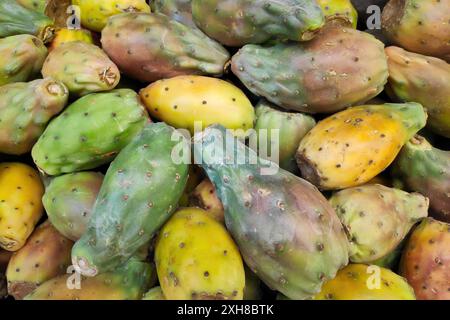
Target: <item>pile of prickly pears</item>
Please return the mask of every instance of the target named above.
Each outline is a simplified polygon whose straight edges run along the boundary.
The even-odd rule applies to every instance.
[[[34,300],[271,300],[278,299],[303,300],[450,300],[450,0],[152,0],[0,0],[0,298]]]

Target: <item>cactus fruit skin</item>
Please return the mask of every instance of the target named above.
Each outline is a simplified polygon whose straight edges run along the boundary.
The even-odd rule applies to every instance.
[[[48,0],[16,0],[20,5],[28,9],[39,12],[44,13],[45,13],[45,11]]]
[[[96,92],[109,91],[115,88],[118,84],[120,80],[120,72],[116,65],[112,62],[102,49],[92,44],[81,41],[67,42],[57,47],[50,52],[45,61],[42,70],[43,77],[53,77],[66,85],[72,95],[77,96],[81,96]]]
[[[262,146],[267,147],[268,151],[273,156],[272,150],[278,147],[279,157],[279,166],[284,169],[293,173],[298,173],[298,167],[295,158],[296,151],[302,139],[316,124],[313,117],[299,113],[294,113],[279,111],[271,104],[263,100],[256,107],[256,119],[255,129],[258,139],[261,138],[260,132],[265,129],[267,138],[264,145],[264,141]],[[279,138],[272,141],[272,130],[278,130]]]
[[[338,19],[351,26],[356,30],[358,19],[358,13],[350,0],[318,0],[317,2],[321,7],[325,16],[328,21]]]
[[[229,53],[220,44],[209,38],[199,30],[188,27],[161,14],[130,13],[112,17],[109,21],[107,26],[103,29],[101,40],[104,49],[111,58],[119,67],[122,72],[132,78],[145,82],[152,82],[162,79],[183,75],[209,75],[218,76],[222,75],[225,65],[229,59]]]
[[[177,21],[192,28],[197,28],[192,16],[192,11],[191,0],[155,0],[151,2],[152,12],[164,14],[172,19]]]
[[[64,108],[67,102],[69,94],[67,88],[60,82],[51,78],[45,78],[26,83],[13,83],[0,87],[0,94],[2,98],[0,101],[0,152],[8,154],[20,155],[29,152],[40,136],[43,132],[48,122]]]
[[[207,214],[219,222],[224,223],[224,209],[222,204],[216,193],[215,188],[211,181],[206,177],[194,190],[190,195],[189,204],[192,206],[197,206],[205,210]]]
[[[118,15],[123,13],[136,12],[150,13],[151,9],[145,0],[119,0],[115,1],[107,0],[98,0],[94,1],[90,0],[72,0],[73,5],[77,5],[80,7],[81,15],[81,22],[84,27],[97,32],[101,32],[107,24],[109,18],[115,15]]]
[[[79,99],[69,106],[56,118],[51,122],[32,149],[32,157],[39,169],[49,175],[57,175],[92,169],[109,162],[135,137],[150,120],[144,106],[140,102],[138,95],[130,89],[118,89],[108,92],[91,94]]]
[[[81,41],[90,44],[95,44],[93,39],[92,34],[89,30],[83,29],[74,29],[62,28],[57,31],[54,38],[51,43],[49,50],[52,50],[61,45],[68,42],[72,42]]]
[[[326,282],[323,287],[321,292],[315,296],[315,300],[416,300],[413,290],[406,280],[388,269],[361,264],[350,264],[338,272],[337,276],[333,279]],[[376,281],[373,280],[377,273],[381,277],[378,288]],[[374,285],[373,289],[368,285]]]
[[[176,212],[163,227],[157,239],[155,250],[155,260],[160,284],[165,297],[169,300],[242,300],[245,283],[245,275],[243,263],[239,250],[224,226],[209,216],[204,210],[196,208],[185,208]]]
[[[39,74],[47,54],[47,49],[41,40],[34,36],[30,35],[18,35],[4,38],[0,40],[0,86],[11,83],[28,81]]]
[[[271,2],[260,0],[192,0],[192,13],[194,21],[207,35],[227,46],[238,47],[248,44],[260,44],[272,39],[303,41],[310,40],[316,32],[324,23],[324,15],[315,0],[286,0]]]
[[[74,274],[70,275],[61,275],[44,283],[24,298],[24,300],[140,300],[149,287],[154,285],[153,281],[155,270],[154,266],[149,263],[140,261],[132,257],[130,261],[116,270],[98,275],[94,277],[81,277],[80,288],[69,289],[69,285],[76,285],[76,277]]]
[[[166,300],[166,298],[165,298],[161,288],[162,287],[158,286],[151,289],[146,293],[144,295],[142,299],[143,300]]]
[[[402,101],[412,101],[420,103],[426,108],[429,116],[427,126],[434,132],[445,137],[450,138],[450,64],[440,59],[408,52],[398,47],[389,47],[385,50],[388,57],[389,67],[389,88],[396,98]]]
[[[180,144],[187,145],[187,140],[173,128],[163,123],[148,125],[126,146],[109,167],[95,204],[88,226],[87,230],[76,243],[72,251],[72,260],[76,270],[85,275],[89,276],[112,270],[129,259],[137,250],[149,241],[155,233],[174,211],[186,185],[188,173],[188,165],[183,162],[176,164],[172,157],[172,149]],[[179,137],[180,141],[174,141],[174,137]]]
[[[2,0],[0,3],[0,38],[16,35],[25,34],[31,34],[41,39],[45,43],[50,42],[54,35],[54,30],[53,21],[48,17],[42,13],[31,10],[22,6],[14,0]]]
[[[79,239],[85,231],[96,199],[104,178],[103,174],[95,172],[79,172],[55,177],[47,187],[42,200],[49,219],[53,226],[63,235],[69,239],[75,241]]]
[[[314,39],[308,42],[300,44],[296,43],[278,44],[271,47],[263,47],[256,45],[245,45],[232,59],[232,71],[244,84],[250,91],[285,109],[309,113],[330,113],[338,111],[350,106],[362,104],[376,96],[382,91],[387,81],[388,73],[387,61],[383,44],[372,36],[363,32],[333,24],[324,27]]]
[[[406,236],[415,223],[426,217],[428,213],[429,199],[418,193],[408,193],[397,189],[375,184],[356,187],[343,190],[334,194],[329,201],[335,210],[345,228],[350,245],[350,261],[358,263],[367,263],[386,256],[396,248]]]
[[[382,18],[382,28],[385,35],[395,44],[409,51],[417,53],[440,58],[450,62],[450,24],[448,20],[450,13],[450,0],[442,0],[438,1],[432,0],[390,0],[383,9]]]
[[[406,143],[396,160],[394,164],[393,175],[399,178],[405,185],[408,190],[419,192],[430,198],[430,214],[437,219],[450,223],[450,151],[446,151],[435,148],[423,137],[417,135]]]
[[[66,273],[66,269],[71,263],[70,255],[73,244],[74,243],[63,236],[47,221],[37,227],[24,246],[18,251],[13,254],[9,263],[6,275],[8,280],[8,291],[16,300],[20,300],[42,283],[55,277]]]
[[[194,137],[194,152],[196,156],[203,156],[202,166],[213,183],[225,209],[225,223],[236,242],[247,265],[264,282],[272,289],[280,292],[292,299],[303,299],[308,298],[319,292],[323,282],[334,277],[338,269],[346,265],[348,261],[348,242],[343,229],[332,207],[320,192],[310,183],[282,169],[271,170],[265,165],[275,165],[257,157],[254,151],[246,147],[243,143],[234,141],[233,136],[222,127],[215,125]],[[233,146],[232,150],[226,150],[228,156],[234,154],[238,164],[223,158],[224,154],[214,150],[226,145]],[[257,159],[257,164],[253,164],[252,158]]]
[[[23,247],[43,213],[43,208],[41,198],[44,192],[44,188],[37,172],[30,166],[20,163],[0,163],[0,247],[9,251],[16,251]]]
[[[176,128],[188,129],[193,135],[196,128],[196,123],[200,125],[201,129],[205,128],[212,124],[219,123],[229,129],[241,129],[245,131],[253,127],[255,119],[255,111],[250,101],[240,89],[224,80],[200,76],[180,76],[175,78],[161,80],[151,84],[140,92],[140,96],[152,117],[159,119]]]
[[[448,245],[450,241],[450,224],[438,221],[431,218],[427,218],[413,231],[404,249],[400,263],[400,274],[403,275],[414,289],[417,299],[422,300],[450,300],[450,293],[448,286],[450,282],[450,251]]]
[[[308,133],[301,142],[297,152],[296,158],[303,177],[323,190],[342,189],[364,184],[386,169],[394,160],[404,144],[426,125],[427,115],[421,105],[416,103],[369,105],[350,108],[333,115],[322,121]]]

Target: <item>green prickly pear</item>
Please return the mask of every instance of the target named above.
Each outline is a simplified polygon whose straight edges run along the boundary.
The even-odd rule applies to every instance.
[[[272,39],[303,41],[310,40],[316,32],[324,23],[324,17],[320,7],[315,0],[282,0],[269,2],[264,0],[192,0],[192,10],[193,18],[198,27],[204,31],[207,35],[225,45],[238,47],[247,44],[260,44]]]
[[[71,263],[70,255],[73,244],[73,242],[63,236],[51,225],[49,221],[48,221],[37,227],[24,246],[11,257],[6,274],[8,281],[8,293],[16,299],[20,300],[44,282],[65,273],[67,268]]]
[[[52,77],[63,82],[68,88],[71,94],[78,96],[82,96],[90,93],[113,90],[120,81],[120,72],[117,67],[100,48],[95,45],[81,41],[65,42],[52,50],[45,60],[42,70],[43,77]]]
[[[11,36],[6,38],[0,39],[0,86],[11,83],[28,81],[38,75],[42,67],[47,54],[47,50],[42,41],[36,37],[31,35],[19,35],[15,36]]]
[[[279,159],[279,163],[280,167],[293,173],[298,173],[298,167],[295,158],[296,151],[302,139],[316,124],[313,117],[299,113],[294,113],[279,111],[272,105],[265,101],[261,101],[256,107],[256,119],[255,129],[258,139],[264,136],[267,137],[266,141],[259,141],[259,145],[268,149],[267,152],[272,156],[278,147]],[[272,138],[272,132],[279,135],[277,139]],[[265,135],[260,134],[265,131]]]
[[[161,288],[162,287],[158,286],[151,289],[146,293],[144,295],[142,299],[143,300],[166,300],[166,298],[165,298]]]
[[[428,213],[429,199],[418,193],[408,193],[400,190],[379,185],[365,185],[336,192],[331,198],[330,202],[340,219],[346,231],[350,245],[350,258],[351,262],[367,263],[383,257],[390,253],[398,246],[408,233],[415,223],[419,222],[423,218],[427,217]]]
[[[188,146],[187,140],[173,128],[163,123],[147,125],[122,151],[110,166],[108,170],[94,206],[87,230],[76,243],[72,251],[72,261],[77,271],[84,275],[93,276],[99,273],[112,270],[125,262],[141,247],[149,241],[173,212],[184,190],[188,174],[188,165],[182,161],[175,161],[172,157],[172,149],[181,145]]]
[[[144,82],[153,82],[157,80],[183,75],[213,75],[218,76],[222,75],[225,65],[229,59],[229,54],[221,45],[210,39],[199,30],[188,27],[162,14],[129,13],[111,17],[107,26],[103,29],[101,40],[104,49],[114,62],[118,65],[122,72],[131,77]]]
[[[323,282],[334,277],[337,271],[348,263],[348,243],[343,229],[332,207],[318,190],[308,182],[278,167],[273,163],[257,157],[255,152],[236,139],[222,127],[215,125],[194,137],[194,154],[197,160],[201,159],[202,166],[215,186],[219,197],[224,205],[226,225],[237,243],[245,262],[256,275],[271,288],[280,292],[292,299],[308,299],[319,291]],[[227,146],[226,151],[221,148]]]
[[[48,1],[49,0],[16,0],[20,5],[31,10],[36,11],[43,13],[45,13],[46,5]]]
[[[408,190],[419,192],[430,198],[430,203],[431,215],[440,220],[450,223],[450,151],[446,151],[435,148],[423,137],[416,135],[402,149],[394,164],[393,172],[394,176],[400,178]]]
[[[271,47],[263,47],[256,45],[246,45],[233,57],[231,67],[233,72],[244,84],[250,91],[285,109],[309,113],[332,113],[353,105],[361,104],[377,96],[383,89],[388,77],[387,61],[383,44],[372,36],[360,31],[337,25],[331,24],[324,27],[314,39],[308,42],[300,44],[296,43],[278,44]]]
[[[37,166],[48,175],[54,175],[92,169],[109,162],[135,137],[150,120],[144,106],[140,102],[138,95],[130,89],[118,89],[108,92],[91,94],[79,99],[65,109],[63,113],[52,121],[32,149],[32,157]]]
[[[45,191],[42,201],[50,221],[59,232],[66,237],[74,241],[78,240],[85,231],[92,211],[92,209],[103,181],[103,174],[95,172],[79,172],[56,177],[51,180]]]
[[[175,20],[192,28],[198,28],[192,18],[192,11],[191,0],[155,0],[151,2],[152,11],[156,13],[160,13],[166,15],[172,19]]]
[[[20,155],[29,152],[44,130],[47,124],[53,116],[57,115],[66,105],[68,98],[68,89],[60,82],[51,78],[47,78],[25,83],[21,82],[17,83],[13,83],[0,87],[0,129],[0,152],[9,154]]]

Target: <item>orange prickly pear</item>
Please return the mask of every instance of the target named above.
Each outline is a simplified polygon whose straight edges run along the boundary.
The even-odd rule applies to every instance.
[[[214,186],[208,178],[206,178],[196,187],[190,196],[190,205],[197,206],[203,209],[212,217],[216,220],[223,223],[224,221],[224,209],[222,204],[220,200],[217,196]]]

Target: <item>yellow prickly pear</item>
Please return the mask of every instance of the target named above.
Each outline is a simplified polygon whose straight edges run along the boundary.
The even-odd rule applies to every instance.
[[[338,19],[351,26],[356,30],[358,19],[358,13],[352,4],[351,0],[318,0],[317,2],[321,7],[325,17],[327,21]]]
[[[245,275],[243,263],[237,247],[225,227],[210,217],[204,210],[196,208],[187,208],[177,211],[161,230],[156,244],[155,259],[160,284],[165,297],[170,300],[186,299],[199,300],[242,300],[245,283]]]
[[[206,178],[196,187],[190,196],[190,205],[197,206],[205,210],[211,217],[220,222],[224,224],[224,211],[223,204],[217,196],[214,186],[208,178]]]
[[[56,32],[56,34],[50,45],[49,49],[52,50],[61,45],[65,43],[70,42],[80,41],[91,44],[95,44],[93,39],[92,34],[89,30],[83,29],[74,29],[62,28]]]
[[[42,215],[43,211],[43,206],[41,200],[44,190],[43,185],[36,170],[22,163],[2,163],[0,166],[0,247],[10,251],[17,251],[23,246],[35,227]]]

